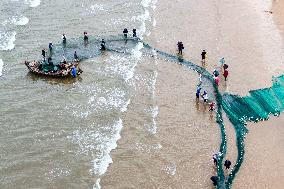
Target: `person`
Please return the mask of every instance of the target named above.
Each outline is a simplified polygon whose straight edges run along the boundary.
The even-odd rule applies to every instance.
[[[74,60],[77,61],[79,60],[79,58],[76,51],[74,53]]]
[[[219,86],[220,80],[221,79],[217,76],[215,77],[214,78],[215,82],[217,86]]]
[[[64,33],[62,36],[63,44],[66,44],[67,41],[66,36]]]
[[[133,37],[137,37],[136,30],[134,27],[133,32]]]
[[[221,65],[222,67],[225,63],[225,60],[223,56],[219,61],[219,62]]]
[[[178,42],[177,44],[178,48],[178,54],[182,55],[182,51],[184,48],[183,43],[182,42]]]
[[[224,71],[223,75],[225,79],[226,82],[227,80],[227,78],[229,73],[227,69],[224,69]]]
[[[50,56],[48,59],[48,64],[53,65],[52,58]]]
[[[42,49],[42,54],[44,62],[46,57],[46,53],[45,49]]]
[[[209,111],[213,111],[215,108],[215,103],[213,102],[211,102],[209,106]]]
[[[74,66],[72,66],[71,75],[74,77],[76,77],[76,73],[77,75],[76,71],[76,67]]]
[[[87,32],[84,32],[84,41],[88,41],[88,39]]]
[[[219,178],[217,177],[219,176],[213,176],[210,178],[212,181],[214,186],[217,186]]]
[[[203,84],[202,83],[202,74],[199,74],[199,85]]]
[[[101,42],[101,46],[100,50],[106,50],[105,43],[105,42],[103,38]]]
[[[63,61],[62,62],[63,64],[67,64],[67,61],[65,57],[63,55]]]
[[[201,91],[202,88],[199,86],[198,85],[196,92],[196,99],[199,100],[199,98]]]
[[[230,169],[231,163],[231,161],[227,160],[224,162],[224,165],[226,169]]]
[[[128,31],[126,27],[123,31],[124,37],[127,38]]]
[[[52,51],[53,47],[53,44],[50,42],[48,46],[49,46],[49,50]]]
[[[215,69],[213,70],[213,74],[215,77],[219,76],[219,72]]]
[[[214,162],[214,165],[217,166],[218,158],[218,154],[217,153],[213,154],[213,157],[212,158]]]
[[[202,62],[205,63],[206,53],[206,51],[204,49],[201,54]]]
[[[202,95],[202,97],[205,103],[206,102],[208,101],[208,95],[206,91],[204,91]]]

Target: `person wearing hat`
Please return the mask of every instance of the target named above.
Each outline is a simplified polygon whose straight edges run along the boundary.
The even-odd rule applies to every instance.
[[[178,54],[182,55],[182,51],[184,48],[183,43],[182,42],[178,42],[177,44],[178,48]]]

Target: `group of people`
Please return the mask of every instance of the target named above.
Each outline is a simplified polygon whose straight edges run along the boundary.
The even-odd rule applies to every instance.
[[[128,36],[128,30],[126,27],[123,31],[124,37],[127,38]],[[135,28],[131,31],[133,31],[133,37],[137,37],[136,29]]]
[[[214,162],[214,164],[217,168],[218,165],[218,162],[219,158],[221,155],[221,153],[215,153],[212,158]],[[218,185],[219,178],[217,177],[219,176],[213,176],[210,178],[212,181],[214,186]],[[226,161],[225,159],[224,166],[227,171],[228,170],[229,170],[231,165],[231,161],[227,159]]]

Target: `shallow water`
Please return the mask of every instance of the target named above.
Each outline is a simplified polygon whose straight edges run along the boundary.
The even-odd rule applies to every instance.
[[[157,186],[161,179],[168,177],[175,180],[175,175],[180,175],[182,181],[186,179],[181,175],[187,175],[186,171],[193,167],[200,171],[198,175],[191,173],[194,185],[209,185],[208,180],[203,174],[210,174],[211,168],[210,156],[218,146],[217,127],[207,132],[213,137],[201,143],[202,136],[198,137],[194,134],[187,140],[189,147],[184,148],[173,135],[177,143],[172,145],[168,144],[167,130],[163,131],[158,125],[172,125],[166,121],[171,119],[169,112],[164,115],[163,100],[157,103],[156,94],[156,89],[158,73],[157,64],[152,57],[142,55],[140,51],[143,46],[138,44],[130,49],[130,54],[107,52],[98,57],[81,62],[81,67],[84,71],[83,75],[75,79],[68,79],[64,80],[38,77],[28,72],[22,62],[26,60],[41,59],[40,54],[42,48],[46,48],[49,42],[57,43],[64,32],[68,38],[81,36],[85,30],[91,35],[115,35],[123,30],[127,26],[130,30],[135,27],[138,31],[138,35],[142,38],[150,34],[151,27],[155,25],[151,15],[155,8],[156,1],[134,0],[92,1],[88,0],[78,1],[63,0],[39,1],[19,0],[19,1],[0,2],[3,12],[0,17],[1,26],[0,47],[1,70],[2,74],[0,78],[0,108],[1,116],[0,138],[1,142],[0,183],[1,188],[106,188],[112,185],[141,187],[146,186]],[[189,116],[186,120],[182,121],[183,129],[177,133],[185,138],[191,131],[186,129],[187,121],[192,120],[192,125],[198,118],[198,110],[189,108]],[[182,163],[188,159],[187,153],[192,153],[202,157],[201,162]],[[134,163],[142,164],[134,169],[133,177],[126,177],[132,169],[125,170],[124,165],[130,165]],[[148,183],[149,177],[143,177],[153,170],[156,179],[153,183]],[[132,158],[120,165],[120,153]],[[184,158],[181,162],[173,155],[184,149],[184,153],[178,154]],[[193,71],[190,79],[196,80],[197,76]],[[137,178],[141,181],[143,185],[135,185]],[[200,131],[200,124],[196,124],[193,128]],[[154,171],[152,166],[154,162],[158,163]],[[209,118],[209,114],[204,110],[204,116]],[[165,122],[158,121],[159,114]],[[119,171],[118,179],[112,178]],[[195,91],[195,83],[189,84]],[[195,106],[195,101],[187,102]],[[129,178],[126,182],[119,178]],[[199,170],[200,163],[205,165]],[[213,118],[209,123],[214,125]],[[171,150],[171,154],[167,153],[167,149]],[[175,133],[174,128],[168,128]],[[190,117],[192,110],[194,117]],[[163,183],[164,187],[170,183]],[[151,153],[161,154],[156,156]],[[108,165],[113,162],[112,167]],[[161,60],[164,65],[165,60]],[[182,131],[187,131],[185,135]]]

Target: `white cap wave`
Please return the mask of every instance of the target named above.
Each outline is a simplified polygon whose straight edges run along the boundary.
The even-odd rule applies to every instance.
[[[3,62],[1,58],[0,60],[0,78],[2,76],[3,64]]]
[[[26,5],[27,4],[31,7],[36,7],[40,5],[41,1],[42,0],[25,0]]]

